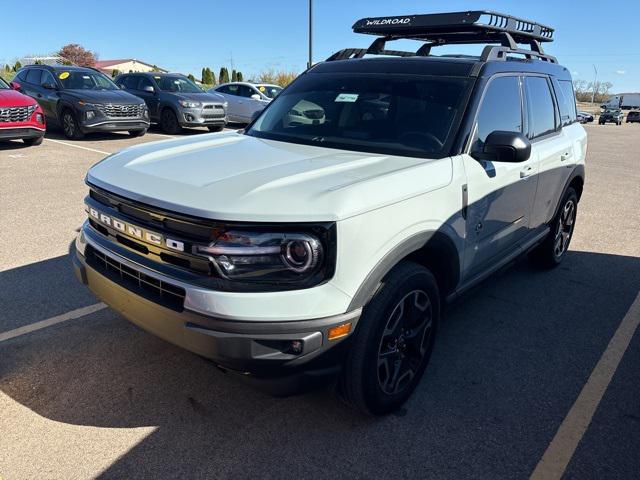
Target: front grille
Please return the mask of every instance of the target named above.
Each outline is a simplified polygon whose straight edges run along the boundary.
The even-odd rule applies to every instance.
[[[206,104],[208,105],[204,105],[203,109],[209,109],[224,110],[224,109],[223,105],[215,104]]]
[[[202,118],[207,119],[220,119],[224,118],[225,115],[224,112],[219,112],[221,113],[215,112],[217,113],[206,113],[202,114]]]
[[[101,274],[108,278],[115,283],[140,296],[165,307],[178,312],[182,312],[184,308],[184,301],[186,293],[184,289],[147,275],[123,264],[88,245],[85,251],[85,258],[88,265]]]
[[[30,105],[32,106],[12,107],[0,108],[0,122],[24,122],[29,120],[36,109],[36,105]]]
[[[143,116],[144,108],[144,104],[119,105],[117,104],[106,104],[99,106],[101,112],[108,117],[115,118],[138,118]]]

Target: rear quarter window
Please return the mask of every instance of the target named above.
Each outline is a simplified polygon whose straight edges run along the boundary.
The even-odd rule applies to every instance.
[[[562,126],[568,125],[576,121],[577,112],[576,109],[575,97],[572,82],[564,80],[557,81],[559,88],[556,94],[560,113],[560,117]]]
[[[556,113],[549,82],[546,77],[528,76],[525,79],[525,87],[529,120],[529,129],[528,138],[533,139],[553,133],[556,129]]]

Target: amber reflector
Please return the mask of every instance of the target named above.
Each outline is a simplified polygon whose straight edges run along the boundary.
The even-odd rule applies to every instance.
[[[351,322],[334,327],[330,328],[328,331],[328,340],[332,340],[343,337],[349,334],[351,327]]]

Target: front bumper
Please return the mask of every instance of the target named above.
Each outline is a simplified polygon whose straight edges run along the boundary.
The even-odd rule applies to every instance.
[[[97,121],[90,121],[92,122],[85,121],[79,125],[81,129],[84,133],[96,132],[130,131],[137,130],[145,130],[149,128],[150,122],[142,118],[138,119],[104,119],[104,118]]]
[[[0,139],[6,140],[17,139],[23,139],[38,138],[44,136],[45,132],[44,128],[32,126],[13,126],[11,127],[0,127]]]
[[[256,321],[221,318],[214,315],[207,315],[184,308],[180,311],[163,306],[136,293],[106,273],[90,265],[84,254],[86,246],[100,251],[128,269],[133,268],[158,280],[168,281],[152,274],[143,267],[136,265],[96,243],[90,242],[82,231],[76,242],[77,249],[73,262],[76,275],[80,281],[88,286],[98,298],[136,325],[173,344],[210,359],[222,368],[242,375],[264,389],[276,394],[292,393],[319,379],[332,376],[338,372],[350,336],[328,340],[328,329],[350,322],[353,333],[362,310],[356,310],[345,314],[309,320],[281,321]],[[302,343],[302,352],[294,353],[291,347],[294,340]]]
[[[227,124],[226,113],[219,115],[214,114],[215,109],[191,108],[180,108],[179,120],[180,126],[187,127],[214,126],[223,126]]]

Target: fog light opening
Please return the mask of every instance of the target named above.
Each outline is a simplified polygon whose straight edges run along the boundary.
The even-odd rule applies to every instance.
[[[302,341],[300,340],[294,340],[290,342],[289,352],[292,354],[297,355],[298,355],[302,353],[304,345]]]

